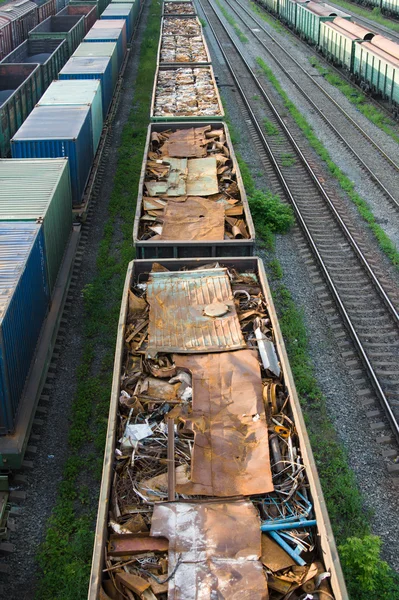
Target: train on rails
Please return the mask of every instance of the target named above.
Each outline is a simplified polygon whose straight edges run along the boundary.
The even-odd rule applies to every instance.
[[[313,46],[324,56],[336,66],[344,70],[354,82],[358,84],[364,91],[380,97],[389,107],[396,119],[399,114],[399,45],[369,28],[364,27],[355,22],[351,15],[344,13],[325,3],[311,0],[256,0],[259,4],[275,15],[309,44]]]
[[[201,24],[191,0],[165,0],[156,72],[132,239],[142,259],[129,264],[121,306],[108,427],[88,599],[146,598],[194,600],[200,587],[207,597],[244,597],[261,600],[314,593],[320,598],[347,600],[347,592],[304,421],[262,261],[254,256],[255,232],[241,174],[234,153]],[[112,2],[76,48],[76,37],[69,38],[73,54],[10,140],[12,158],[0,160],[0,320],[0,466],[3,474],[21,467],[38,397],[42,389],[77,246],[79,228],[72,224],[85,207],[86,192],[101,146],[103,131],[138,14],[138,1]],[[1,514],[6,516],[7,495],[3,488]]]

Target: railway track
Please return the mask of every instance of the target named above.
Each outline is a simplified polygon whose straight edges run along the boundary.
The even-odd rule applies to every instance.
[[[370,180],[373,193],[379,203],[384,203],[389,213],[390,222],[399,222],[399,190],[397,184],[397,178],[399,171],[399,165],[350,115],[281,44],[264,26],[260,20],[238,0],[224,0],[227,4],[276,64],[302,95],[310,106],[324,121],[347,155],[349,160],[353,158],[360,167],[362,174]],[[245,18],[250,19],[262,32],[261,35],[250,26]],[[368,149],[366,153],[359,154],[362,147]],[[260,35],[267,36],[267,45]],[[235,6],[239,7],[238,11]],[[387,202],[387,198],[391,206]]]
[[[199,0],[241,99],[239,103],[245,112],[245,120],[255,138],[255,146],[271,180],[273,191],[285,196],[292,204],[301,227],[360,358],[385,415],[381,420],[378,409],[370,426],[389,447],[384,453],[388,469],[393,474],[399,474],[399,465],[395,463],[398,452],[399,430],[399,367],[397,359],[399,344],[399,328],[398,299],[395,287],[384,280],[373,264],[373,258],[367,249],[362,248],[361,235],[357,234],[354,227],[346,225],[342,216],[345,210],[339,198],[320,183],[321,175],[304,153],[278,113],[263,84],[244,57],[215,8],[209,0]],[[265,116],[279,133],[265,138],[262,125]],[[286,155],[295,156],[295,163],[288,166],[285,160]],[[259,93],[265,102],[258,102]]]

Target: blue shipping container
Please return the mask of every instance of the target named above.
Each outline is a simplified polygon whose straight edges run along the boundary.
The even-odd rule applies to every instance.
[[[14,429],[20,400],[25,385],[41,330],[49,306],[49,289],[47,277],[45,247],[42,226],[35,223],[17,222],[11,223],[1,222],[0,227],[0,434],[7,434]]]
[[[99,79],[101,82],[101,89],[103,110],[104,120],[108,112],[112,99],[114,91],[114,83],[112,67],[112,61],[111,57],[71,57],[60,72],[59,76],[59,80],[87,79]]]
[[[133,33],[134,21],[134,5],[127,3],[123,3],[121,4],[110,4],[105,10],[102,14],[100,18],[102,20],[107,20],[124,19],[126,22],[126,30],[127,42],[129,42],[131,38]]]
[[[118,71],[120,71],[123,62],[124,56],[124,42],[123,31],[119,29],[112,28],[110,24],[110,28],[104,29],[92,28],[88,33],[83,40],[83,42],[114,42],[117,44],[118,64]]]
[[[17,132],[11,142],[12,158],[61,158],[68,157],[70,170],[72,193],[72,201],[74,205],[82,204],[82,199],[93,161],[93,138],[90,114],[90,106],[37,106],[32,112]]]

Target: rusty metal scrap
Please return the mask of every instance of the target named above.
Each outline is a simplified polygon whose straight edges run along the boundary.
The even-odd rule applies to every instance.
[[[180,240],[222,240],[226,238],[248,239],[249,236],[235,170],[223,129],[215,129],[211,125],[172,131],[152,132],[150,147],[147,159],[144,185],[147,195],[143,197],[139,234],[140,239]],[[200,203],[205,210],[200,210]]]
[[[147,298],[150,308],[148,357],[154,357],[159,352],[192,353],[224,352],[245,347],[245,342],[242,335],[229,280],[226,269],[216,268],[207,270],[196,271],[151,273],[147,290]],[[205,308],[215,303],[223,303],[226,307],[226,313],[219,317],[213,318],[204,314]]]
[[[163,21],[162,36],[169,35],[197,36],[201,35],[201,26],[199,21],[195,17],[189,18],[165,17]]]
[[[171,14],[186,15],[190,15],[195,14],[194,6],[192,2],[186,2],[164,2],[164,14],[168,15]]]
[[[261,537],[259,527],[259,517],[251,502],[242,500],[235,502],[171,503],[157,505],[154,509],[150,535],[167,537],[169,541],[169,573],[175,572],[169,581],[168,600],[193,600],[217,598],[228,600],[235,598],[245,600],[266,600],[268,596],[266,578],[259,558],[261,554]]]
[[[249,350],[222,353],[215,356],[209,354],[192,356],[174,355],[175,366],[191,371],[193,379],[193,397],[192,412],[183,418],[186,428],[194,432],[194,447],[192,455],[190,480],[177,486],[178,493],[190,495],[225,496],[250,495],[261,494],[273,491],[273,487],[269,453],[268,432],[262,397],[262,384],[259,364],[256,352]]]
[[[167,35],[162,38],[160,57],[160,63],[197,63],[206,62],[209,60],[202,36],[193,36]]]
[[[220,109],[216,86],[211,74],[210,67],[202,67],[169,69],[159,70],[156,87],[154,109],[154,116],[159,116],[176,117],[180,116],[185,117],[190,116],[194,117],[201,116],[216,116],[222,114]]]

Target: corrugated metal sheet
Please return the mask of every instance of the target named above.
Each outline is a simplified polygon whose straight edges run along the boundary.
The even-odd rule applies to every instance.
[[[0,223],[0,431],[3,435],[13,429],[20,399],[30,367],[41,329],[48,308],[49,298],[43,230],[41,225],[29,223]]]
[[[109,57],[111,58],[112,66],[113,87],[115,87],[119,74],[118,63],[117,44],[114,42],[93,42],[89,44],[85,43],[80,44],[74,53],[72,57],[84,57],[88,58]]]
[[[101,82],[98,80],[91,80],[64,80],[54,81],[39,101],[37,106],[74,105],[90,105],[90,109],[93,139],[93,154],[97,151],[98,145],[101,137],[103,125],[103,113],[101,89]]]
[[[1,63],[0,68],[0,156],[6,158],[10,153],[10,140],[32,110],[40,97],[42,92],[42,81],[40,67],[34,64],[9,64]]]
[[[111,20],[124,19],[126,22],[126,28],[127,40],[130,40],[133,32],[134,20],[134,6],[130,4],[124,3],[114,4],[109,5],[105,10],[101,16],[101,20]]]
[[[59,80],[84,79],[100,79],[101,83],[101,87],[103,110],[104,119],[108,112],[112,99],[114,87],[113,84],[112,59],[108,57],[72,57],[65,65],[59,74]]]
[[[160,352],[193,353],[216,352],[239,349],[246,347],[237,316],[232,292],[226,268],[180,272],[151,272],[147,292],[147,301],[150,305],[149,338],[147,354],[152,357]],[[223,316],[211,317],[204,313],[208,306],[222,303],[227,308]]]
[[[90,107],[67,107],[41,106],[35,108],[12,140],[12,158],[61,158],[68,157],[70,170],[73,203],[77,205],[81,203],[83,195],[93,160],[93,146],[90,119]]]
[[[46,251],[50,292],[54,289],[55,283],[72,227],[72,200],[69,170],[67,160],[63,159],[17,160],[8,160],[2,159],[0,163],[0,221],[25,221],[42,222]]]
[[[82,41],[86,42],[101,41],[116,42],[118,46],[118,54],[119,70],[121,66],[125,55],[127,46],[126,31],[126,22],[123,20],[113,20],[112,25],[106,21],[98,20]]]

